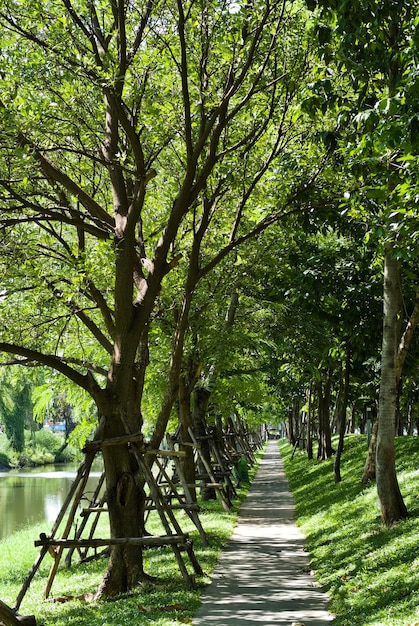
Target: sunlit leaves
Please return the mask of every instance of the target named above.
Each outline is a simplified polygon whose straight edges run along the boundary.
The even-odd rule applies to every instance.
[[[334,133],[308,120],[299,104],[298,90],[310,73],[311,51],[308,45],[308,12],[297,3],[233,2],[129,2],[116,20],[116,6],[107,0],[77,1],[3,0],[0,4],[0,35],[6,51],[0,110],[4,134],[1,141],[0,172],[4,258],[3,299],[0,304],[6,338],[58,356],[64,362],[102,381],[115,336],[115,317],[125,326],[130,316],[141,319],[144,293],[160,293],[159,281],[165,276],[160,299],[150,303],[145,324],[155,376],[147,377],[147,388],[162,391],[175,324],[173,312],[179,309],[185,292],[196,290],[191,329],[198,334],[208,369],[230,339],[221,332],[219,320],[226,298],[223,270],[212,280],[206,276],[235,242],[269,219],[309,203],[306,181],[316,176],[319,160],[335,141]],[[240,328],[237,349],[222,355],[222,371],[234,370],[233,357],[241,370],[259,356],[247,346],[257,344],[257,337]],[[336,100],[328,77],[309,77],[321,96]],[[205,307],[206,287],[217,301],[208,318],[199,317],[200,309]],[[196,265],[195,284],[184,287],[191,259]],[[320,142],[308,152],[303,143],[319,131]],[[115,213],[123,224],[114,239],[113,222]],[[119,251],[126,250],[124,274],[120,273]],[[237,397],[247,396],[244,387],[236,377]],[[127,297],[117,307],[116,284]],[[241,267],[234,260],[228,268],[229,277]],[[263,385],[254,385],[254,394],[261,398]],[[193,347],[193,336],[186,338],[187,349]],[[153,265],[160,254],[159,272]],[[122,232],[129,221],[130,234]],[[212,331],[220,345],[210,339]]]

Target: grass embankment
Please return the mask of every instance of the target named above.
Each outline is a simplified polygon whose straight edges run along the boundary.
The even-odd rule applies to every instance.
[[[286,444],[281,445],[286,472],[296,504],[298,522],[307,539],[307,546],[318,581],[331,597],[330,609],[336,615],[335,626],[419,626],[419,437],[401,437],[397,439],[397,471],[400,485],[410,516],[393,527],[387,528],[381,524],[375,484],[363,488],[360,483],[367,450],[365,437],[353,435],[346,438],[342,466],[342,483],[335,484],[333,478],[333,459],[324,462],[308,461],[306,454],[297,452],[291,461],[292,448]]]
[[[178,518],[183,531],[188,532],[194,543],[194,551],[206,576],[197,579],[196,589],[186,590],[173,553],[170,548],[155,548],[144,551],[146,573],[157,578],[156,582],[142,585],[133,593],[110,601],[92,602],[82,598],[86,594],[94,594],[103,576],[106,565],[106,559],[100,559],[84,564],[74,564],[69,570],[61,566],[52,586],[51,600],[43,601],[43,594],[52,561],[48,554],[44,559],[19,609],[19,615],[35,614],[38,623],[47,626],[126,626],[138,625],[172,626],[183,623],[191,623],[192,616],[199,606],[201,592],[209,581],[208,576],[213,569],[224,545],[231,534],[236,523],[239,506],[247,494],[248,486],[238,489],[238,496],[231,511],[225,512],[217,500],[202,505],[200,518],[209,540],[209,547],[203,547],[197,530],[185,513],[179,513]],[[33,563],[40,550],[32,545],[41,532],[48,532],[44,525],[37,525],[23,530],[0,542],[0,599],[12,606]],[[154,512],[147,522],[147,530],[153,534],[165,534]],[[110,536],[105,525],[95,531],[95,537]],[[248,472],[252,480],[257,468],[257,464]],[[185,555],[186,566],[192,574],[192,569]]]

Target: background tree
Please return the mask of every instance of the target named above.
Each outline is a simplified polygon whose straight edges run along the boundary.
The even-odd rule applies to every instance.
[[[375,368],[380,337],[377,319],[380,315],[381,297],[381,272],[377,270],[380,260],[373,262],[375,245],[372,241],[359,245],[363,229],[341,220],[340,207],[336,206],[326,221],[320,212],[317,224],[308,225],[305,219],[289,224],[288,230],[266,233],[264,237],[267,244],[263,254],[259,254],[262,267],[269,267],[270,271],[258,277],[256,297],[275,313],[275,322],[263,330],[276,348],[270,366],[269,381],[288,408],[284,409],[293,419],[289,429],[290,438],[310,439],[314,426],[321,443],[320,456],[325,458],[332,453],[330,433],[339,429],[338,423],[348,429],[348,416],[342,405],[345,393],[345,376],[349,347],[350,351],[350,376],[346,383],[347,406],[353,406],[357,401],[361,412],[366,399],[373,401],[378,387]],[[318,408],[323,410],[323,424],[318,424]],[[254,280],[258,276],[256,265],[249,273]],[[310,405],[311,428],[307,429],[307,413]],[[330,188],[331,199],[335,192]]]

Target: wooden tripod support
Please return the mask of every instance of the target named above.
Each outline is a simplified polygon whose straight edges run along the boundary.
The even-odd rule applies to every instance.
[[[143,450],[138,444],[140,436],[127,434],[114,440],[94,441],[85,448],[85,458],[77,473],[76,478],[49,535],[43,533],[34,544],[42,548],[24,583],[12,611],[17,612],[29,586],[44,557],[48,553],[54,558],[49,574],[44,594],[46,599],[49,596],[64,550],[69,549],[66,561],[67,565],[71,565],[71,558],[74,550],[78,550],[85,560],[88,549],[123,544],[138,545],[148,547],[171,546],[187,588],[194,587],[194,577],[189,573],[182,553],[186,553],[196,575],[203,575],[202,569],[193,551],[193,545],[187,534],[183,532],[174,513],[174,509],[180,508],[185,510],[198,529],[203,543],[207,546],[207,539],[199,519],[198,513],[190,498],[181,496],[161,461],[157,461],[158,474],[164,476],[169,485],[170,494],[177,502],[173,507],[166,491],[162,490],[145,458],[150,455],[155,459],[162,457],[177,458],[180,453],[175,451]],[[106,496],[98,498],[104,479],[102,474],[93,497],[93,505],[82,511],[83,520],[73,539],[69,537],[80,502],[84,495],[86,485],[95,456],[104,445],[119,445],[127,443],[136,459],[149,491],[149,506],[157,510],[166,534],[161,536],[153,536],[118,538],[95,538],[94,534],[100,513],[107,511],[106,504]],[[95,518],[87,538],[82,539],[82,533],[86,526],[87,518],[90,514],[94,514]],[[67,513],[66,523],[60,537],[56,537],[58,529]]]

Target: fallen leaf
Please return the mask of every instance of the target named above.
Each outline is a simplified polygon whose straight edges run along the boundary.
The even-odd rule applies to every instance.
[[[186,610],[186,607],[184,605],[180,604],[171,604],[173,605],[162,606],[164,607],[160,607],[156,610],[163,611],[181,611]]]
[[[50,602],[57,603],[63,603],[71,601],[74,599],[74,596],[66,596],[62,595],[64,596],[57,596],[50,598],[49,599]]]
[[[64,595],[48,598],[48,601],[55,603],[65,603],[70,601],[77,600],[91,603],[94,599],[94,594],[90,593],[85,593],[83,594],[74,596],[72,595]]]

